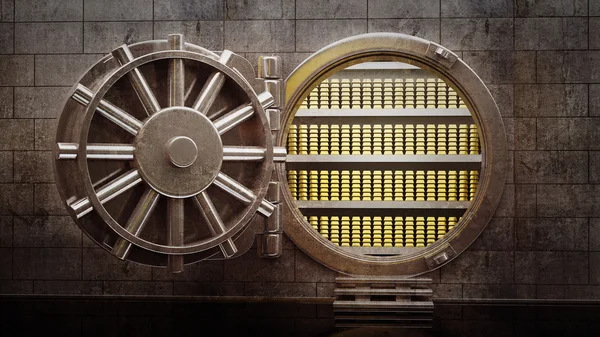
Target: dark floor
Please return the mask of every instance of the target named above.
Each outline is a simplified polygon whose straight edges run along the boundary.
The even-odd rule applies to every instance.
[[[2,336],[86,336],[198,336],[202,335],[219,336],[362,336],[596,336],[600,335],[600,305],[555,305],[551,306],[515,305],[476,305],[436,304],[433,330],[383,330],[365,329],[343,330],[334,328],[332,304],[272,303],[209,303],[193,301],[122,299],[30,299],[0,298],[0,328]]]

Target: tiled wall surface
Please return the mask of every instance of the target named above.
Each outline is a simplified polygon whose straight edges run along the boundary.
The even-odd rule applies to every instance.
[[[410,34],[436,41],[458,52],[488,85],[500,107],[509,139],[510,173],[501,203],[486,231],[465,253],[443,268],[432,273],[437,297],[494,298],[600,298],[600,34],[600,0],[345,0],[259,0],[253,1],[231,0],[0,0],[0,293],[79,294],[225,295],[286,296],[332,296],[335,273],[322,267],[287,241],[282,257],[276,260],[259,259],[253,251],[236,260],[200,263],[180,275],[171,275],[162,270],[118,261],[85,238],[64,211],[54,186],[50,152],[55,122],[68,89],[86,68],[119,44],[164,37],[169,33],[184,33],[186,40],[213,49],[230,49],[254,60],[262,53],[274,53],[284,58],[286,74],[309,54],[335,40],[360,33],[386,31]]]

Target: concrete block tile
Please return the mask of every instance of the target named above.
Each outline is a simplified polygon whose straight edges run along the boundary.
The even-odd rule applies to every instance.
[[[405,0],[400,7],[396,1],[382,0],[370,0],[368,3],[368,18],[436,18],[440,16],[440,2],[437,0]]]
[[[515,98],[514,97],[514,86],[507,84],[491,84],[487,86],[491,93],[500,111],[501,117],[513,117],[514,115]]]
[[[222,0],[208,0],[204,1],[184,0],[154,0],[154,20],[223,20],[223,4]]]
[[[347,37],[367,32],[367,20],[356,19],[354,20],[296,20],[296,51],[303,52],[313,52],[331,43]]]
[[[495,217],[515,217],[515,184],[507,184],[504,188],[500,201],[496,210],[494,214]]]
[[[247,296],[281,297],[316,297],[316,283],[292,283],[278,282],[274,283],[260,282],[249,282],[245,284],[245,290],[244,295]]]
[[[368,1],[364,0],[352,0],[348,1],[340,0],[325,1],[311,0],[296,0],[296,19],[333,19],[356,18],[367,18],[367,5]]]
[[[600,132],[598,131],[600,126],[600,121],[593,118],[541,118],[537,120],[537,149],[542,150],[600,150]]]
[[[516,0],[516,17],[533,17],[556,16],[586,16],[588,12],[588,1],[591,3],[595,2],[594,0]]]
[[[26,182],[30,183],[35,182],[54,182],[53,163],[52,151],[16,151],[14,154],[14,179],[18,182]]]
[[[579,116],[587,116],[588,112],[588,86],[583,84],[568,84],[564,85],[558,84],[524,84],[515,86],[515,115],[522,117],[546,117]]]
[[[12,247],[13,239],[13,216],[0,216],[0,247]]]
[[[82,235],[81,231],[69,216],[24,216],[15,218],[14,225],[14,247],[60,247],[64,248],[81,247],[82,243],[81,237]]]
[[[190,265],[186,265],[183,272],[177,274],[169,273],[166,268],[152,268],[152,280],[168,281],[170,280],[177,281],[191,281],[200,282],[223,281],[223,261],[215,260],[214,261],[206,260]]]
[[[444,1],[441,1],[441,16],[446,17],[513,17],[513,1],[511,0],[485,1],[473,0],[448,0]]]
[[[15,2],[15,21],[19,22],[22,21],[81,21],[83,18],[83,0],[46,0],[42,1],[36,0],[19,0]]]
[[[152,40],[153,36],[153,22],[86,22],[84,25],[84,53],[107,53],[116,48],[124,44],[130,44],[141,41]]]
[[[166,39],[169,34],[180,33],[184,35],[185,41],[211,50],[223,50],[223,21],[157,21],[152,24],[154,24],[154,39]]]
[[[14,89],[11,87],[0,87],[0,119],[7,118],[13,118],[13,103]]]
[[[503,284],[465,284],[463,287],[463,298],[500,298],[523,299],[528,299],[535,298],[535,293],[536,289],[534,285]]]
[[[487,251],[465,251],[449,264],[441,268],[441,283],[472,283],[495,284],[513,284],[514,267],[513,252]]]
[[[433,298],[463,298],[463,284],[433,284],[432,286],[433,294]]]
[[[103,287],[104,295],[161,295],[173,295],[173,282],[136,281],[103,281]]]
[[[3,130],[0,134],[0,150],[24,150],[33,149],[33,134],[34,120],[0,119],[0,130]]]
[[[600,284],[600,252],[591,252],[589,253],[590,263],[590,284]]]
[[[0,280],[7,279],[13,279],[13,252],[12,248],[0,248]]]
[[[35,65],[36,72],[35,76],[36,86],[72,86],[76,81],[88,68],[101,59],[102,55],[84,54],[76,55],[44,55],[36,56]]]
[[[257,19],[261,20],[268,19],[295,19],[295,6],[301,7],[301,2],[295,4],[294,0],[261,0],[257,1],[225,0],[225,15],[227,20],[244,20]],[[351,3],[345,6],[351,7]]]
[[[81,278],[81,248],[15,248],[13,252],[14,256],[14,279],[61,280],[77,280]]]
[[[545,217],[589,217],[600,216],[600,185],[573,185],[569,184],[549,185],[537,185],[537,204],[538,216]]]
[[[14,0],[0,0],[0,22],[13,22],[14,20]]]
[[[0,183],[8,183],[13,182],[13,151],[0,151]]]
[[[478,75],[487,84],[535,83],[536,77],[536,53],[529,51],[471,51],[463,53],[463,59]]]
[[[474,251],[497,250],[499,251],[504,250],[510,250],[514,249],[514,218],[492,218],[482,233],[472,244],[469,249]]]
[[[97,248],[87,249],[89,248],[83,248],[83,260],[82,267],[84,280],[151,280],[152,276],[152,271],[151,267],[127,261],[123,261],[113,256],[103,249]]]
[[[0,283],[0,294],[33,294],[33,281],[17,280],[2,280]]]
[[[46,54],[69,53],[80,53],[83,49],[83,24],[79,22],[59,23],[15,23],[15,53],[24,54]]]
[[[485,19],[441,19],[441,44],[452,50],[513,50],[513,20],[506,18],[487,18]]]
[[[515,174],[517,183],[588,183],[588,151],[515,151]]]
[[[440,41],[440,21],[437,19],[370,19],[368,23],[368,33],[377,32],[394,32],[406,34],[422,38],[439,43]]]
[[[208,282],[174,281],[174,295],[179,296],[244,296],[244,282]]]
[[[328,283],[317,283],[317,297],[333,297],[335,296],[334,291],[335,287],[335,283],[330,282]]]
[[[0,214],[6,215],[23,214],[31,214],[33,211],[33,184],[0,184],[0,190],[3,190],[0,194]]]
[[[515,21],[515,49],[520,50],[559,50],[582,49],[587,49],[588,43],[588,18],[526,18],[522,19],[518,18]]]
[[[251,251],[238,258],[224,261],[224,281],[249,281],[272,282],[290,282],[294,281],[294,251],[289,250],[285,250],[279,259],[266,259],[258,257],[255,251]]]
[[[34,55],[0,55],[0,86],[25,86],[34,84]]]
[[[153,0],[84,0],[85,7],[84,10],[84,17],[85,21],[122,21],[153,20]]]
[[[58,192],[57,188],[55,184],[40,183],[34,185],[34,213],[37,215],[66,215],[68,214]]]
[[[536,285],[536,294],[535,298],[542,299],[565,299],[565,285]]]
[[[517,251],[515,254],[515,267],[519,272],[515,274],[515,282],[521,284],[588,284],[588,252],[562,252],[540,251]]]
[[[587,51],[542,51],[538,52],[537,61],[537,81],[544,83],[600,83],[600,72],[594,69],[600,69],[600,50],[589,50]]]
[[[15,101],[15,118],[57,118],[60,114],[67,96],[71,89],[68,87],[16,87],[14,91]]]
[[[34,293],[37,294],[68,295],[102,295],[102,281],[61,281],[39,280],[34,281]]]
[[[506,183],[508,184],[512,184],[515,182],[514,179],[514,151],[508,151],[508,166],[507,170]]]
[[[589,48],[592,49],[600,49],[600,38],[597,33],[599,31],[600,27],[600,18],[598,17],[590,17],[589,20]]]
[[[600,285],[566,285],[565,288],[565,298],[572,299],[578,299],[587,300],[596,299],[600,299]]]
[[[517,184],[515,188],[516,210],[516,217],[535,217],[537,212],[536,205],[536,190],[537,186],[534,184]]]
[[[295,253],[296,256],[295,267],[296,282],[334,282],[338,273],[322,265],[314,260],[308,256],[303,252],[299,250],[296,250]]]
[[[0,23],[0,54],[14,54],[14,23]]]
[[[507,144],[507,149],[510,151],[514,152],[515,146],[515,119],[513,118],[503,118],[503,122],[506,136]],[[514,153],[513,152],[513,157],[514,157]]]
[[[600,218],[590,218],[589,221],[589,250],[592,251],[600,251]]]
[[[516,223],[516,245],[519,250],[576,251],[588,251],[588,220],[584,218],[517,218]]]
[[[53,119],[36,119],[34,124],[35,132],[34,146],[36,150],[52,150],[54,143],[54,139],[55,137],[57,120]]]
[[[596,84],[591,84],[587,87],[589,87],[589,115],[592,116],[600,116],[600,85]]]
[[[295,50],[294,41],[295,25],[293,20],[256,20],[252,21],[225,21],[224,32],[224,48],[240,52],[290,52]]]
[[[588,6],[589,8],[589,15],[592,16],[596,16],[600,15],[600,3],[596,1],[592,0],[588,0],[589,2]]]

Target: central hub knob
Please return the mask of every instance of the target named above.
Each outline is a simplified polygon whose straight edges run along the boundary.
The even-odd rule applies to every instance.
[[[177,167],[183,168],[191,166],[196,160],[198,155],[198,149],[196,144],[191,138],[184,136],[177,136],[169,139],[165,145],[165,152],[171,163]]]

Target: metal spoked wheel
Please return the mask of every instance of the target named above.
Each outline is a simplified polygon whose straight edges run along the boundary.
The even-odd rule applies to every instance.
[[[256,212],[269,217],[275,206],[264,199],[273,166],[273,145],[264,109],[273,104],[273,98],[268,92],[254,93],[261,86],[251,83],[254,79],[239,61],[240,57],[226,50],[219,55],[196,46],[184,44],[181,35],[170,35],[167,41],[152,41],[118,48],[89,70],[77,85],[61,116],[57,132],[56,173],[59,189],[72,215],[91,238],[120,258],[152,265],[167,265],[171,272],[181,271],[184,264],[197,261],[220,252],[226,258],[238,253],[233,237],[242,231]]]

